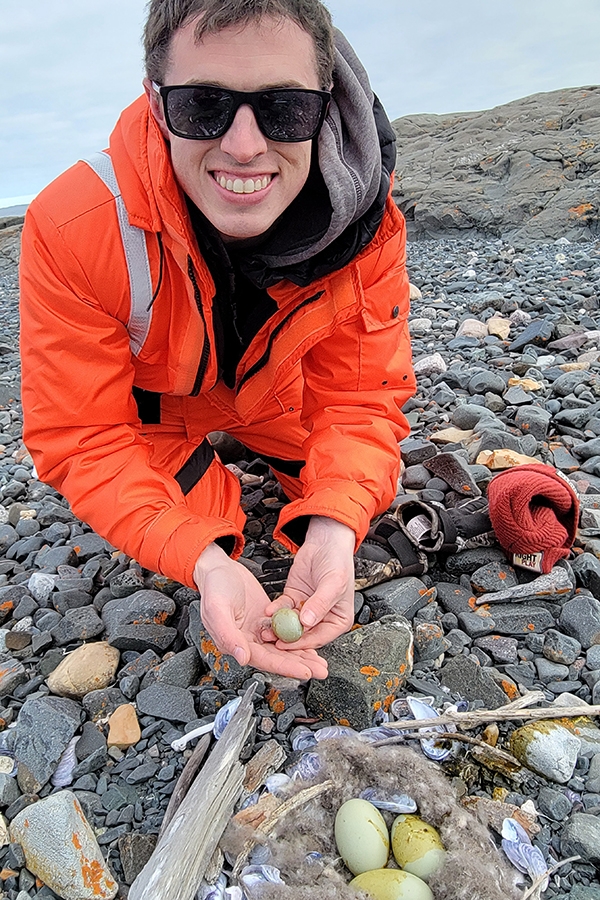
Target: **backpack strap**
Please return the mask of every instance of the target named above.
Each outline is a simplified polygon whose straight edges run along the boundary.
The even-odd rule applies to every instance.
[[[128,214],[121,193],[110,156],[103,151],[83,160],[86,164],[90,166],[115,197],[118,219],[129,277],[131,298],[130,316],[127,325],[132,353],[138,355],[144,344],[149,332],[152,315],[152,300],[153,296],[150,267],[144,230],[130,224]]]

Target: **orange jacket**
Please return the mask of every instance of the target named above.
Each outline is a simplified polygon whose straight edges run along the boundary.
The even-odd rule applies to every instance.
[[[405,265],[405,222],[389,196],[381,226],[372,242],[346,267],[302,289],[284,280],[268,290],[279,310],[254,337],[238,368],[238,391],[230,391],[218,382],[211,313],[214,284],[194,237],[183,195],[175,180],[166,145],[142,97],[123,112],[110,140],[110,152],[130,223],[144,230],[153,286],[163,277],[153,310],[149,333],[137,357],[131,353],[127,326],[130,310],[129,279],[113,195],[86,163],[79,162],[45,189],[29,207],[23,234],[21,269],[21,331],[24,438],[41,479],[55,486],[68,499],[75,514],[146,567],[192,586],[195,560],[208,543],[225,534],[236,536],[236,556],[244,546],[238,525],[214,516],[199,517],[190,510],[175,478],[150,463],[153,439],[143,432],[132,392],[133,385],[163,394],[188,416],[194,416],[189,396],[208,392],[242,424],[250,422],[300,359],[304,379],[303,422],[309,434],[305,444],[304,497],[283,508],[275,536],[292,550],[296,548],[280,529],[297,516],[326,515],[352,526],[360,544],[373,516],[387,507],[395,495],[399,464],[398,443],[409,431],[400,409],[414,390],[407,325],[409,289]],[[161,261],[158,233],[165,249]],[[198,421],[189,430],[198,433]]]

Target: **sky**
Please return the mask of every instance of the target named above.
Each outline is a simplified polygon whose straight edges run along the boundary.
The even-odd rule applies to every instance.
[[[455,112],[489,108],[536,92],[600,83],[600,0],[420,0],[326,0],[337,26],[345,33],[368,70],[373,87],[392,119],[406,114]],[[77,160],[107,146],[109,134],[121,110],[141,92],[142,64],[141,34],[146,0],[3,0],[0,21],[0,65],[4,83],[0,98],[0,208],[29,201],[39,190]]]

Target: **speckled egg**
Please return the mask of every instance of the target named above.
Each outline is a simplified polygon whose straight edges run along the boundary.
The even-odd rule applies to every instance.
[[[391,833],[393,853],[397,863],[406,871],[426,881],[440,868],[443,863],[446,852],[436,828],[423,821],[418,815],[404,814],[398,816],[394,821]]]
[[[434,900],[434,895],[426,883],[417,877],[405,871],[394,869],[377,869],[360,874],[350,882],[350,886],[367,893],[372,900]]]
[[[348,869],[355,875],[385,866],[389,856],[389,835],[386,823],[378,809],[366,800],[352,799],[343,804],[338,811],[335,821],[335,839],[338,850]]]
[[[283,607],[274,613],[271,620],[271,626],[273,631],[277,638],[285,642],[290,643],[299,640],[302,635],[304,630],[300,620],[298,612],[294,609],[287,607]]]

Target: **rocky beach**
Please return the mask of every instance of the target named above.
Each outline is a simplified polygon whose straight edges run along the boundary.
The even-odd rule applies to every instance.
[[[547,463],[569,479],[579,497],[578,531],[571,554],[544,576],[514,565],[493,536],[467,547],[424,551],[410,571],[382,542],[368,541],[356,556],[355,628],[324,649],[331,678],[308,685],[243,668],[217,650],[202,625],[197,593],[139,566],[74,517],[62,496],[37,480],[23,442],[19,387],[17,264],[21,218],[0,218],[0,844],[0,896],[15,900],[124,897],[154,850],[165,814],[198,739],[184,737],[204,725],[209,732],[218,711],[253,687],[250,738],[243,743],[242,762],[268,755],[264,776],[297,764],[306,735],[336,724],[360,732],[407,716],[402,698],[419,698],[443,716],[448,736],[431,782],[442,777],[457,803],[489,828],[494,845],[500,847],[503,819],[511,816],[522,824],[549,869],[577,857],[552,871],[543,897],[555,900],[600,900],[600,720],[572,713],[580,705],[600,705],[600,238],[598,230],[600,158],[594,144],[600,109],[587,98],[577,119],[547,132],[561,142],[561,174],[544,206],[512,204],[476,220],[475,204],[470,225],[444,215],[457,179],[489,204],[489,191],[513,191],[514,162],[499,162],[492,173],[480,161],[492,154],[473,130],[468,137],[480,159],[465,179],[450,165],[436,213],[432,166],[415,163],[418,146],[400,145],[396,194],[421,239],[407,247],[412,303],[409,321],[418,389],[405,408],[412,434],[401,445],[404,466],[397,502],[415,501],[462,516],[466,499],[486,497],[491,478],[519,463]],[[271,537],[284,498],[266,463],[222,435],[216,447],[240,479],[247,520],[244,562],[274,596],[281,589],[289,561]],[[575,181],[564,171],[565,147],[573,140],[591,143]],[[557,710],[542,720],[502,716],[528,695],[532,709]],[[541,120],[562,101],[547,94],[542,104],[520,103]],[[480,723],[466,731],[451,723],[453,710],[482,715]],[[560,162],[547,150],[514,146],[508,155],[527,152],[555,169]],[[418,126],[425,142],[430,124],[406,119],[394,123],[400,135]],[[433,891],[436,900],[464,897],[446,881]],[[401,740],[424,760],[421,745],[407,734]],[[496,897],[474,882],[471,897]],[[561,91],[567,109],[581,97]],[[523,897],[530,880],[524,878],[514,896]],[[568,211],[589,204],[579,217]]]

